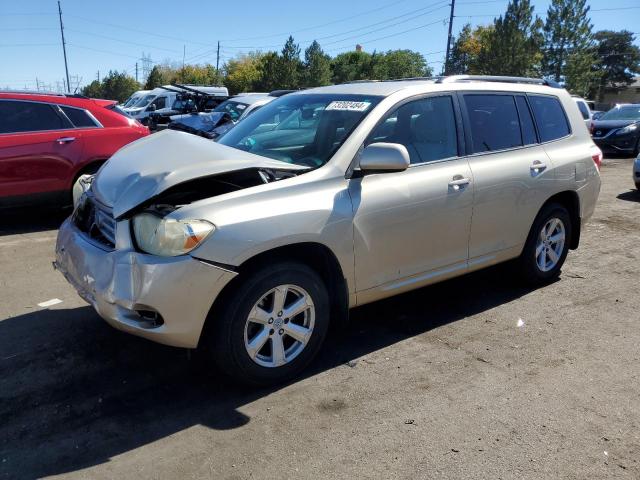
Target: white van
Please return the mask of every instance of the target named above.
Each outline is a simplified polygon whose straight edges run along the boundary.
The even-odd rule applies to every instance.
[[[162,114],[168,114],[172,112],[174,103],[176,102],[178,94],[182,92],[187,92],[188,90],[175,85],[167,85],[157,88],[145,95],[136,103],[132,107],[125,109],[128,114],[139,121],[144,123],[151,113],[156,112]],[[225,97],[229,95],[227,87],[211,86],[184,85],[185,87],[212,95]]]
[[[139,101],[142,97],[151,92],[151,90],[140,90],[135,92],[127,99],[121,104],[120,105],[121,108],[127,108],[132,106]]]

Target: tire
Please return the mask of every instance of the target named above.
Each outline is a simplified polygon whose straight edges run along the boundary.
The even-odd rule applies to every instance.
[[[640,182],[636,182],[635,185],[637,190],[640,191]]]
[[[200,345],[205,361],[210,361],[224,374],[235,382],[251,386],[266,386],[282,383],[298,375],[313,359],[319,351],[326,336],[329,324],[329,300],[327,289],[319,275],[302,263],[284,262],[275,265],[262,267],[249,273],[223,301],[221,308],[210,313]],[[306,295],[311,301],[311,307],[289,319],[285,316],[287,309],[300,298]],[[275,288],[287,285],[288,291],[284,299],[283,315],[278,317],[275,294],[282,298],[283,289]],[[288,334],[295,330],[299,336],[306,324],[308,337],[305,344]],[[255,350],[252,357],[249,352],[250,345],[261,345],[260,339],[266,339],[261,347]],[[249,315],[261,321],[249,321]],[[262,298],[261,309],[257,309]]]
[[[543,207],[536,218],[533,224],[519,260],[520,273],[524,281],[531,286],[537,286],[545,284],[558,277],[569,250],[572,236],[572,225],[569,213],[565,207],[556,203],[551,203]],[[543,226],[548,230],[555,225],[545,241],[542,234]],[[564,235],[561,247],[559,243],[561,228]],[[561,222],[559,226],[553,220]]]

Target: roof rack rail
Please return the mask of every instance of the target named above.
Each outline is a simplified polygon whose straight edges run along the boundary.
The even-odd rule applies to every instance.
[[[489,82],[512,83],[532,84],[548,86],[554,88],[562,88],[557,82],[542,78],[543,79],[534,78],[510,76],[471,75],[454,75],[452,76],[441,77],[436,80],[436,83],[448,83],[465,82],[480,81]]]

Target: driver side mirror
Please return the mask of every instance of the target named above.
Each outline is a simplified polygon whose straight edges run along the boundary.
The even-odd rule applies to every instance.
[[[147,107],[147,111],[152,112],[154,112],[156,109],[156,105],[154,104],[152,104]]]
[[[409,166],[410,162],[409,154],[405,146],[397,143],[390,143],[376,142],[365,147],[360,156],[359,165],[361,171],[368,172],[397,172],[406,170]]]

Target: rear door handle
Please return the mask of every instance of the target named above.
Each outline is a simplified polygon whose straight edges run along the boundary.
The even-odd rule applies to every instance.
[[[454,180],[451,181],[447,184],[454,190],[459,190],[470,183],[470,179],[468,178],[455,178],[454,176]]]
[[[547,167],[547,165],[539,160],[535,160],[530,167],[530,169],[534,174],[538,174],[545,170]]]
[[[65,144],[73,142],[75,139],[75,137],[61,137],[56,140],[56,142],[59,144]]]

